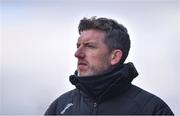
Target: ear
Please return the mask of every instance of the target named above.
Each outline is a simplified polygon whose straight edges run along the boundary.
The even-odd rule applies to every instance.
[[[121,59],[123,54],[121,50],[119,49],[117,49],[113,51],[111,55],[111,65],[115,65],[119,63]]]

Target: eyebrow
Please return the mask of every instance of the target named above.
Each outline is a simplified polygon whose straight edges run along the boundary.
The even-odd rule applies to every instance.
[[[93,41],[86,41],[81,44],[86,45],[90,44],[91,45],[95,45],[96,46],[98,44]],[[77,47],[81,45],[80,44],[82,43],[78,42],[76,44]]]
[[[96,42],[92,41],[87,41],[83,42],[83,44],[96,44]],[[77,42],[77,44],[80,44],[80,42]]]
[[[89,44],[95,46],[98,44],[94,42],[86,42],[83,44]]]

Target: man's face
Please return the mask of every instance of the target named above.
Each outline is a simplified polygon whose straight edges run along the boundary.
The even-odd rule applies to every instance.
[[[111,67],[110,60],[110,53],[109,53],[107,45],[102,41],[104,41],[105,33],[101,31],[90,29],[91,30],[86,30],[81,32],[77,44],[77,51],[75,52],[75,56],[78,60],[77,68],[78,72],[78,76],[86,76],[95,75],[99,74],[108,69]]]

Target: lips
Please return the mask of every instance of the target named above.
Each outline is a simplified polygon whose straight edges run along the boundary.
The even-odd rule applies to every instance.
[[[87,65],[87,63],[86,62],[78,61],[78,68],[80,69],[84,69]]]
[[[86,63],[80,62],[79,61],[78,65],[88,65]]]

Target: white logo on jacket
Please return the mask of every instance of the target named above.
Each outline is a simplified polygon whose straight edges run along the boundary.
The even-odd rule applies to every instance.
[[[67,109],[72,106],[74,105],[72,103],[68,103],[65,108],[61,111],[61,114],[64,114]]]

